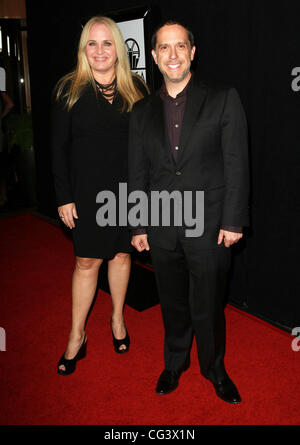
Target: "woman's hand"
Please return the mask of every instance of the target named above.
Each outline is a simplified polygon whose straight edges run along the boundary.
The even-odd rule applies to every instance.
[[[71,229],[75,227],[74,218],[78,219],[75,203],[68,203],[70,204],[63,205],[58,207],[58,213],[61,219],[65,225]]]

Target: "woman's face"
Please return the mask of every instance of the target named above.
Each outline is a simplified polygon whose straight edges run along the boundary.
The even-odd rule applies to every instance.
[[[88,41],[86,46],[85,53],[93,73],[96,80],[106,77],[113,76],[115,72],[115,63],[117,59],[117,56],[115,44],[111,31],[105,24],[97,23],[91,27],[88,38]]]

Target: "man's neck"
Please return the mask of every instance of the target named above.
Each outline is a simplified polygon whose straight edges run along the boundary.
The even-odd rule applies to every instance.
[[[169,95],[174,98],[185,88],[189,81],[191,77],[191,72],[189,72],[185,78],[180,82],[172,82],[170,81],[166,78],[164,79],[165,81],[166,88],[168,92]]]

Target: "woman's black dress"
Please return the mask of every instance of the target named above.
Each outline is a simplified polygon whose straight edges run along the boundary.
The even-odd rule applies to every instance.
[[[88,85],[77,103],[68,111],[63,101],[54,101],[52,117],[52,145],[54,181],[58,207],[74,201],[79,219],[74,219],[75,227],[72,231],[75,255],[80,257],[93,258],[112,258],[117,252],[128,252],[132,251],[130,242],[131,236],[127,227],[118,227],[118,218],[115,227],[108,226],[100,227],[96,220],[96,214],[101,205],[96,203],[96,196],[100,191],[111,190],[118,199],[119,183],[127,183],[129,112],[121,112],[122,99],[118,93],[111,105],[100,93],[96,94],[92,85]],[[147,93],[142,83],[138,81],[138,87],[143,93]]]

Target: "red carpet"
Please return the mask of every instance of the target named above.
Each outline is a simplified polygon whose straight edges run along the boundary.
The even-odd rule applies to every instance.
[[[70,283],[73,266],[73,248],[60,229],[30,214],[0,220],[1,281],[0,326],[6,330],[6,352],[0,352],[0,396],[1,404],[0,425],[70,425],[74,424],[129,425],[295,425],[300,423],[299,397],[300,353],[292,351],[291,344],[293,337],[229,306],[226,310],[228,338],[226,361],[228,371],[238,386],[243,400],[240,405],[231,406],[216,398],[212,385],[199,375],[195,346],[192,351],[191,368],[182,376],[179,387],[175,392],[167,396],[157,396],[154,391],[156,381],[163,367],[163,330],[159,305],[141,313],[126,307],[126,322],[132,341],[130,353],[119,356],[113,351],[109,323],[111,305],[110,296],[100,291],[88,322],[87,331],[89,341],[87,358],[79,363],[75,374],[66,378],[56,374],[56,364],[66,345],[70,324],[71,304]]]

